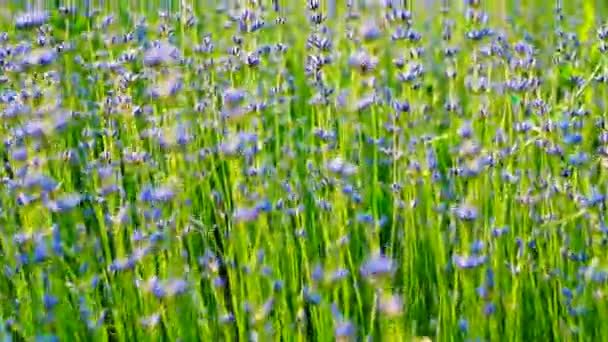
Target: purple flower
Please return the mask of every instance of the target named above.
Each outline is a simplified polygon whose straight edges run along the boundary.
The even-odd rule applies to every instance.
[[[45,293],[43,296],[43,303],[46,310],[49,311],[53,309],[59,302],[59,301],[55,296]]]
[[[157,325],[159,323],[160,319],[160,315],[159,313],[155,313],[149,316],[143,317],[140,320],[140,324],[144,327],[153,327]]]
[[[362,74],[366,74],[373,71],[376,67],[378,63],[378,58],[371,56],[366,52],[362,50],[359,50],[348,58],[348,63],[352,68],[356,70]]]
[[[38,263],[42,262],[47,259],[48,255],[47,248],[43,240],[37,242],[34,251],[34,256],[33,258],[34,262]]]
[[[453,211],[457,218],[463,221],[473,221],[477,219],[478,217],[478,209],[475,207],[468,205],[461,205],[453,209]]]
[[[58,337],[56,335],[50,334],[46,334],[44,335],[37,335],[35,341],[38,342],[58,342],[60,341]]]
[[[370,21],[361,27],[360,33],[362,38],[366,41],[372,41],[377,39],[381,37],[382,35],[382,31],[374,21]]]
[[[396,270],[396,266],[393,260],[387,257],[381,255],[377,255],[370,258],[361,266],[360,271],[361,275],[368,278],[372,278],[389,277],[393,275]]]
[[[48,65],[54,62],[57,55],[56,51],[53,49],[38,49],[32,51],[24,57],[23,62],[26,66],[39,66]]]
[[[225,107],[229,109],[235,108],[241,105],[244,101],[247,93],[241,89],[229,88],[223,92],[223,102]]]
[[[486,263],[487,259],[488,259],[486,255],[467,256],[453,255],[452,261],[458,268],[463,269],[469,269],[476,268]]]
[[[403,311],[404,304],[401,296],[397,295],[392,295],[388,296],[383,296],[380,301],[379,306],[379,310],[388,317],[392,317],[400,315]]]
[[[82,202],[83,198],[81,194],[70,193],[72,194],[66,194],[54,201],[50,201],[46,203],[48,208],[53,211],[58,212],[65,212],[70,210],[78,206]]]
[[[483,299],[487,298],[489,293],[487,288],[483,286],[481,286],[476,289],[478,296]]]
[[[461,332],[466,333],[468,330],[469,325],[467,320],[465,319],[460,319],[458,322],[458,327]]]
[[[255,221],[259,217],[260,211],[261,210],[256,207],[249,208],[245,207],[241,207],[236,209],[233,214],[233,219],[235,223],[248,222]]]
[[[337,282],[348,277],[349,273],[350,273],[348,269],[342,268],[338,268],[330,274],[328,281],[331,283]]]
[[[231,323],[235,321],[235,318],[233,314],[231,312],[220,317],[220,320],[219,320],[221,324],[226,324]]]
[[[155,189],[149,186],[143,189],[139,197],[141,201],[150,202],[169,202],[175,197],[175,193],[171,187],[166,185]]]
[[[152,47],[145,51],[143,58],[144,65],[151,66],[157,66],[162,64],[166,64],[177,60],[179,56],[179,52],[177,48],[167,42],[155,42]]]
[[[49,16],[47,12],[40,11],[36,12],[29,12],[18,15],[15,19],[15,27],[18,29],[27,29],[36,27],[41,26],[49,21]]]
[[[477,254],[481,252],[485,246],[485,245],[484,241],[480,240],[477,240],[472,243],[471,249],[471,253],[473,254]]]
[[[328,170],[334,173],[339,174],[346,177],[354,175],[357,171],[357,167],[353,164],[345,161],[340,157],[337,157],[328,162],[327,166]]]
[[[182,279],[177,278],[179,279],[173,279],[168,281],[165,286],[166,292],[169,296],[178,296],[183,294],[188,290],[190,286],[188,282]]]
[[[496,309],[496,307],[494,303],[488,302],[484,307],[483,311],[484,315],[489,316],[495,313]]]
[[[311,278],[315,281],[319,281],[323,279],[324,275],[324,271],[322,266],[320,265],[322,264],[316,264],[311,274]]]
[[[304,287],[303,292],[304,298],[310,303],[314,305],[320,304],[321,300],[321,296],[318,292],[314,292],[314,291],[307,287]]]
[[[564,137],[564,143],[568,145],[575,145],[580,144],[583,140],[583,138],[581,134],[579,133],[572,133],[574,134],[569,134]]]
[[[346,321],[344,322],[339,322],[335,328],[335,336],[338,338],[345,338],[354,336],[356,332],[356,328],[355,327],[351,322]]]

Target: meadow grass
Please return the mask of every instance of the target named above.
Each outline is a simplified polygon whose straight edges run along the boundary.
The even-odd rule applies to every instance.
[[[249,3],[237,9],[220,4],[180,7],[174,0],[165,14],[156,2],[106,2],[96,14],[86,15],[83,3],[73,11],[59,9],[60,3],[47,4],[45,17],[36,23],[36,13],[19,2],[9,2],[0,16],[2,77],[0,88],[2,183],[0,194],[0,336],[6,340],[98,341],[274,341],[411,341],[427,337],[434,341],[600,340],[608,336],[606,299],[608,230],[605,224],[606,169],[608,165],[608,133],[606,126],[608,28],[603,26],[608,7],[601,1],[570,1],[558,6],[540,1],[424,2],[391,7],[337,4],[334,17],[327,17],[328,2],[280,3],[278,10]]]

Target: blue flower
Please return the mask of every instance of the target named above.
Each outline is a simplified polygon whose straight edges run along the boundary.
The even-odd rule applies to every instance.
[[[48,22],[49,18],[49,13],[42,11],[38,11],[36,12],[29,12],[18,15],[15,19],[15,27],[18,29],[27,29],[37,27],[42,25]]]
[[[36,338],[36,342],[59,342],[59,338],[55,335],[49,334],[45,334],[47,335],[37,335]]]
[[[573,134],[569,134],[564,137],[564,143],[570,145],[574,145],[579,144],[582,142],[583,138],[581,134],[579,133],[571,133]]]
[[[256,207],[250,208],[244,207],[240,207],[242,208],[237,208],[234,212],[232,216],[235,223],[256,221],[259,216],[261,210]]]
[[[36,244],[34,251],[34,256],[33,258],[34,262],[39,263],[45,261],[48,256],[47,248],[44,242],[45,241],[38,241]]]
[[[489,316],[495,313],[496,309],[496,305],[494,303],[488,302],[484,307],[483,311],[484,315]]]
[[[469,269],[476,268],[486,263],[488,259],[486,255],[467,256],[453,255],[452,260],[455,265],[459,268],[464,269]]]
[[[454,208],[453,211],[457,218],[463,221],[473,221],[477,219],[478,217],[478,212],[477,208],[469,205],[461,205],[459,206]]]
[[[53,309],[59,302],[59,301],[55,296],[45,293],[43,296],[43,303],[46,310],[49,311]]]
[[[347,322],[341,322],[336,326],[335,330],[335,334],[337,338],[342,338],[354,336],[356,332],[355,326],[350,322],[346,321]]]
[[[465,333],[468,331],[469,325],[467,320],[462,318],[458,321],[458,327],[461,332]]]
[[[364,262],[360,269],[361,275],[368,278],[376,278],[388,276],[392,276],[396,270],[396,266],[393,260],[387,257],[381,255],[377,255],[371,257]]]
[[[70,193],[72,194],[66,194],[61,197],[53,202],[49,202],[49,209],[58,212],[65,212],[75,208],[80,204],[83,198],[80,194]]]

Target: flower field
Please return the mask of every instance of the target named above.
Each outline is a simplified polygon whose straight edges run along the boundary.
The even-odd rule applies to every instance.
[[[298,1],[226,2],[126,1],[46,3],[28,7],[19,1],[3,1],[0,18],[0,341],[600,341],[608,338],[608,212],[608,5],[602,1],[430,0],[404,4],[398,1]]]

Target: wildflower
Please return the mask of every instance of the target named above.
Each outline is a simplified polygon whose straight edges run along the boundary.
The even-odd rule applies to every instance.
[[[486,286],[491,289],[494,288],[495,283],[494,278],[494,273],[491,267],[487,267],[485,278]]]
[[[190,286],[188,282],[182,279],[177,278],[179,279],[173,279],[168,281],[165,285],[166,294],[170,297],[177,296],[184,294],[189,288]]]
[[[145,51],[143,58],[144,65],[151,66],[157,66],[163,64],[167,64],[175,61],[178,59],[179,53],[178,49],[172,45],[167,42],[164,41],[160,42],[155,42],[149,49]]]
[[[47,201],[46,204],[48,208],[52,211],[57,212],[65,212],[70,210],[76,207],[81,203],[83,199],[82,195],[74,193],[66,194],[54,201]]]
[[[579,133],[572,133],[574,134],[569,134],[564,137],[564,143],[570,145],[574,145],[579,144],[582,142],[583,138],[581,134]]]
[[[320,303],[321,301],[321,295],[317,292],[315,292],[308,287],[306,285],[303,290],[303,294],[305,299],[312,304],[316,305]]]
[[[375,68],[377,66],[378,60],[376,57],[370,56],[366,51],[360,50],[350,56],[348,60],[348,64],[353,68],[362,74],[366,74],[372,72]]]
[[[354,109],[356,111],[362,111],[371,107],[376,101],[375,96],[373,95],[368,95],[370,96],[365,96],[361,99],[355,102]]]
[[[121,272],[123,271],[132,269],[135,265],[132,258],[127,258],[123,259],[118,259],[113,261],[108,268],[110,270],[108,271],[117,272]]]
[[[311,273],[311,277],[314,281],[318,281],[322,280],[324,276],[324,272],[323,268],[321,264],[317,263],[313,269],[313,270]]]
[[[483,311],[484,315],[489,316],[495,313],[496,309],[496,305],[495,304],[490,302],[485,305]]]
[[[40,241],[37,241],[34,251],[34,256],[33,258],[34,262],[38,263],[42,262],[47,259],[48,255],[47,248],[44,242],[41,238]]]
[[[143,189],[140,195],[140,200],[148,202],[158,202],[158,203],[171,201],[175,196],[174,190],[169,185],[165,185],[155,189],[149,186]]]
[[[42,25],[48,22],[49,16],[47,12],[38,11],[40,12],[29,12],[18,15],[15,19],[15,27],[18,29],[27,29],[37,27]]]
[[[335,335],[338,340],[345,340],[354,336],[356,332],[355,326],[350,322],[347,321],[343,322],[339,322],[335,328]]]
[[[368,213],[358,213],[356,217],[358,222],[370,224],[374,222],[374,219],[372,215]]]
[[[221,324],[226,324],[231,323],[235,321],[235,318],[233,314],[231,313],[227,313],[229,314],[222,315],[219,320]]]
[[[463,221],[472,221],[476,220],[478,216],[478,212],[477,208],[469,205],[460,205],[462,206],[454,207],[453,211],[457,218]]]
[[[457,255],[453,255],[452,261],[458,268],[465,269],[469,269],[476,268],[486,263],[488,259],[486,255],[466,256]]]
[[[274,292],[278,292],[282,290],[284,287],[284,282],[280,280],[275,280],[273,283],[273,290]]]
[[[356,166],[343,160],[341,157],[337,157],[328,162],[327,166],[330,171],[334,173],[339,174],[343,176],[353,176],[356,172]]]
[[[232,216],[235,222],[235,223],[244,222],[249,222],[257,220],[259,216],[260,211],[259,209],[255,207],[251,208],[241,207],[242,208],[238,208],[234,211],[233,216]]]
[[[45,192],[49,192],[53,191],[57,188],[59,184],[52,178],[48,176],[42,174],[36,173],[26,175],[22,182],[22,187],[28,190],[35,190],[39,189]]]
[[[589,160],[589,156],[584,152],[579,152],[575,154],[571,154],[568,158],[568,162],[573,166],[579,166],[584,164]]]
[[[183,87],[183,80],[180,75],[173,74],[154,85],[148,90],[148,95],[154,98],[165,98],[177,95],[182,89]]]
[[[230,88],[225,90],[223,94],[223,103],[225,107],[229,109],[233,109],[242,105],[246,97],[246,92],[240,89]]]
[[[484,286],[480,286],[479,288],[478,286],[476,290],[480,298],[484,299],[488,297],[488,289]]]
[[[218,288],[222,288],[225,286],[226,282],[223,277],[218,276],[213,279],[213,286]]]
[[[376,23],[372,21],[371,21],[361,27],[360,33],[363,40],[368,41],[372,41],[377,39],[381,37],[382,35],[382,30],[378,27]]]
[[[54,296],[47,293],[46,292],[43,296],[43,303],[46,310],[49,311],[53,309],[59,302],[59,300]]]
[[[398,295],[390,295],[386,296],[382,296],[379,305],[379,310],[388,317],[392,317],[399,316],[403,311],[403,306],[404,306],[402,297]]]
[[[45,334],[43,335],[37,335],[35,341],[38,342],[58,342],[60,341],[58,337],[56,335],[50,334]]]
[[[48,65],[53,63],[58,53],[53,49],[38,49],[32,51],[26,55],[23,59],[23,63],[27,66],[41,66]]]
[[[360,271],[361,275],[367,278],[373,279],[377,279],[387,277],[392,277],[396,270],[396,266],[394,263],[394,261],[387,257],[381,255],[377,255],[370,258],[361,266]]]
[[[343,268],[339,268],[332,272],[331,272],[327,280],[328,283],[335,283],[346,278],[350,273],[348,269]]]
[[[160,315],[158,312],[149,316],[143,317],[139,320],[139,325],[140,323],[143,327],[150,328],[156,326],[160,321]]]
[[[471,252],[472,254],[476,254],[480,253],[483,249],[485,245],[485,244],[482,240],[478,240],[473,242],[471,248]]]
[[[458,322],[458,327],[461,332],[466,333],[468,330],[469,324],[468,326],[468,321],[465,319],[461,318]]]
[[[473,130],[470,122],[467,121],[463,123],[463,124],[458,130],[458,134],[461,138],[466,139],[471,137],[473,132]]]

